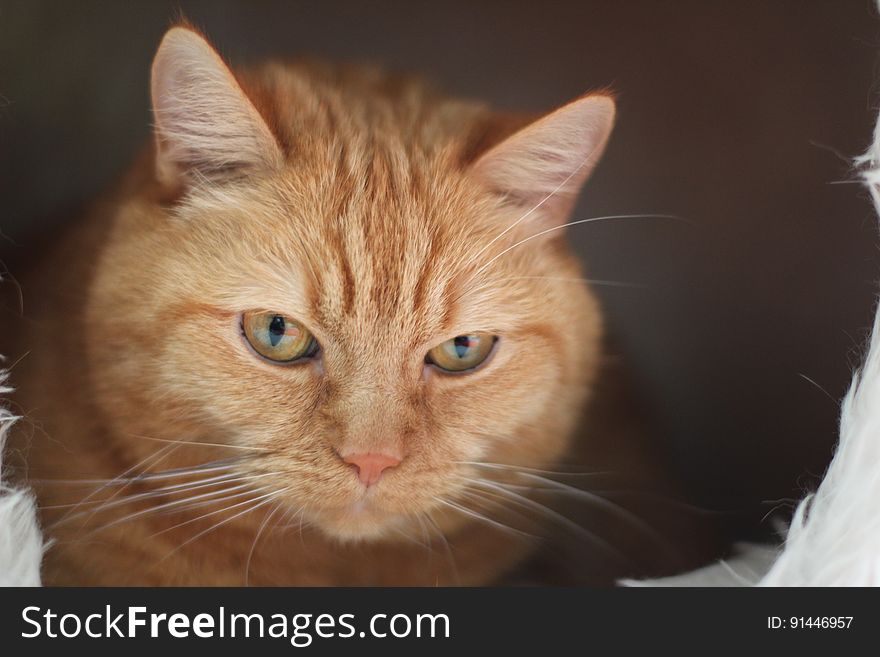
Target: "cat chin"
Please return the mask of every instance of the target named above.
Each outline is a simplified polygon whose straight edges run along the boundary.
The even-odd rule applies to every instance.
[[[406,517],[373,509],[368,509],[356,504],[345,510],[336,510],[319,513],[313,520],[313,524],[324,533],[327,537],[343,543],[353,543],[374,541],[386,538],[395,530],[405,525],[407,521]]]
[[[383,524],[373,523],[354,526],[355,525],[345,525],[321,526],[320,528],[327,537],[342,544],[353,544],[377,541],[387,537],[390,530],[389,526]]]

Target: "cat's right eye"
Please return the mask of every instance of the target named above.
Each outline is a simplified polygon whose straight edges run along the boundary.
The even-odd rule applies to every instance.
[[[477,333],[460,335],[444,342],[430,350],[425,358],[426,362],[435,366],[446,372],[459,373],[475,369],[487,359],[497,341],[497,337],[487,333]]]
[[[288,364],[315,356],[319,350],[319,344],[312,334],[299,322],[283,314],[263,311],[250,311],[242,314],[241,329],[244,336],[253,349],[261,356],[273,362]]]

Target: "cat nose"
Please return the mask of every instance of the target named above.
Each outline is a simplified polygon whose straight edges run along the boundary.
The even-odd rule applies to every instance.
[[[399,465],[401,459],[391,455],[382,453],[362,453],[343,456],[343,460],[354,467],[361,482],[368,487],[374,485],[381,477],[384,471]]]

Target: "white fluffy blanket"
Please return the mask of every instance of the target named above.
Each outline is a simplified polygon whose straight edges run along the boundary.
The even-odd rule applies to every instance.
[[[40,567],[43,551],[43,541],[37,521],[34,497],[29,492],[8,487],[3,481],[3,450],[6,436],[10,427],[18,419],[6,408],[0,405],[0,586],[40,586]],[[12,390],[6,386],[6,373],[0,370],[0,398]]]

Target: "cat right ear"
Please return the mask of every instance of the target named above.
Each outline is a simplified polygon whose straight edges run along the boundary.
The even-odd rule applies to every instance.
[[[568,218],[581,188],[602,155],[614,124],[615,106],[613,99],[609,95],[595,94],[579,98],[523,128],[490,149],[473,164],[473,174],[490,190],[518,209],[541,230],[548,230],[563,225]]]
[[[243,177],[253,172],[271,170],[281,166],[283,155],[272,132],[219,55],[200,34],[186,27],[174,27],[165,34],[153,61],[151,87],[156,149],[156,174],[162,184],[179,187],[198,179],[220,182]]]

